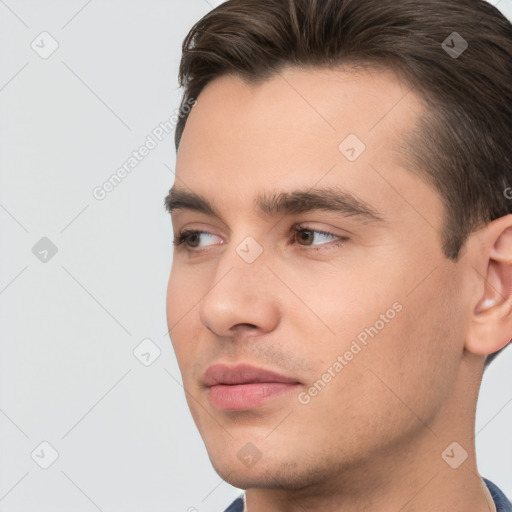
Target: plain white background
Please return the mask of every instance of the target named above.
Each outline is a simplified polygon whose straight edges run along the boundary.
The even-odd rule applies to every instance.
[[[163,199],[172,184],[175,159],[173,132],[167,133],[153,150],[101,201],[92,196],[94,188],[102,185],[179,105],[177,74],[182,41],[192,24],[218,3],[211,0],[92,0],[30,1],[0,0],[0,218],[2,237],[0,276],[1,337],[0,382],[0,512],[94,512],[186,511],[215,512],[223,510],[240,491],[223,482],[215,473],[188,410],[166,326],[165,309],[166,286],[172,260],[171,223],[163,208]],[[510,347],[486,373],[479,403],[476,439],[480,472],[512,495],[512,354]],[[500,0],[499,8],[512,18],[512,0]],[[144,340],[139,353],[151,354],[138,359],[133,351]]]

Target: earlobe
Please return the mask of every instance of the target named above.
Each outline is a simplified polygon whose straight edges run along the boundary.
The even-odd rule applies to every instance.
[[[481,355],[489,355],[499,350],[508,344],[512,336],[512,215],[507,215],[496,220],[487,225],[483,232],[483,243],[479,248],[484,252],[478,255],[480,262],[479,269],[485,269],[484,274],[473,267],[477,273],[481,291],[473,310],[470,326],[465,341],[465,348],[470,352]]]
[[[483,298],[477,305],[474,310],[470,328],[467,334],[465,344],[465,348],[472,353],[480,355],[488,355],[496,352],[507,345],[512,337],[512,302],[503,298],[495,296],[494,298]]]

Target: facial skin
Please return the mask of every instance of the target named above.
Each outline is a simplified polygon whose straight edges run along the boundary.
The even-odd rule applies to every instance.
[[[230,484],[247,490],[247,508],[249,512],[306,510],[311,511],[487,511],[495,508],[476,470],[474,447],[474,412],[485,356],[505,345],[512,331],[509,306],[512,233],[510,215],[474,232],[457,263],[443,256],[440,235],[444,212],[438,194],[415,174],[401,166],[396,147],[422,110],[419,100],[390,73],[287,68],[269,80],[252,86],[231,75],[216,79],[204,89],[189,117],[178,151],[175,188],[203,196],[214,206],[218,216],[182,207],[172,210],[174,237],[183,229],[204,231],[175,248],[167,298],[168,326],[183,379],[188,404],[216,471]],[[204,371],[215,362],[233,365],[244,362],[292,377],[301,384],[295,389],[248,410],[228,411],[214,407],[202,382]],[[301,212],[262,212],[255,203],[257,197],[335,187],[368,204],[381,220],[321,210]],[[396,305],[394,314],[349,361],[344,356],[356,338]],[[338,146],[350,134],[355,134],[367,148],[354,162],[347,159]],[[449,466],[440,455],[455,440],[469,455],[457,470]],[[251,263],[245,261],[236,249],[251,236],[264,251]],[[236,454],[250,442],[262,457],[250,468]],[[331,380],[306,403],[301,403],[308,391],[331,367]],[[332,371],[339,355],[346,362],[340,372]],[[462,458],[462,448],[455,448],[454,458]],[[299,223],[306,232],[293,232]]]

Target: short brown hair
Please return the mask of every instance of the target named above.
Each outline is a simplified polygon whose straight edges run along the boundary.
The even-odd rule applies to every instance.
[[[512,183],[512,25],[500,11],[484,0],[228,0],[211,11],[192,27],[183,44],[178,80],[184,89],[182,106],[195,99],[210,81],[225,74],[233,74],[253,83],[270,78],[285,66],[312,67],[368,66],[390,70],[421,99],[425,107],[414,129],[401,144],[409,168],[432,185],[443,202],[445,215],[441,238],[445,256],[456,261],[469,234],[489,222],[512,212],[512,201],[505,192]],[[177,150],[188,116],[183,114],[176,127],[175,144]],[[460,45],[458,54],[450,51],[456,43]]]

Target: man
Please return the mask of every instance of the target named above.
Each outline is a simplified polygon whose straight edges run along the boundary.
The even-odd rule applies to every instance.
[[[476,0],[228,0],[195,24],[184,43],[179,79],[185,88],[182,106],[198,100],[176,128],[176,181],[165,202],[173,222],[175,250],[168,291],[168,324],[191,412],[216,471],[229,483],[246,491],[227,511],[267,512],[322,511],[456,511],[512,511],[505,494],[477,472],[474,441],[475,408],[484,367],[512,338],[512,203],[506,190],[512,182],[512,26],[491,4]]]

